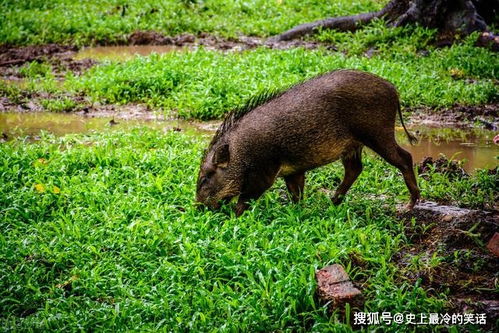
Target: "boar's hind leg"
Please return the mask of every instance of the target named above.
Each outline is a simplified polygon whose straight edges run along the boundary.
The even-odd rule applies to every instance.
[[[288,190],[290,192],[292,201],[296,203],[302,199],[303,197],[305,174],[304,172],[300,173],[284,177],[285,182]]]
[[[407,207],[410,211],[420,198],[420,193],[413,168],[413,162],[411,154],[402,148],[394,141],[390,144],[385,143],[381,144],[375,144],[369,145],[371,148],[388,162],[397,168],[401,171],[411,196],[411,199]]]
[[[337,205],[341,203],[345,195],[362,171],[363,168],[361,159],[362,151],[362,145],[351,152],[344,155],[341,159],[344,167],[344,176],[343,180],[336,191],[332,199],[333,204]]]

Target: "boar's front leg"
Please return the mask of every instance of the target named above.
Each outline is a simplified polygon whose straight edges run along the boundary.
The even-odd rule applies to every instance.
[[[278,172],[278,168],[269,166],[265,169],[262,169],[249,172],[245,180],[242,191],[240,195],[237,203],[235,209],[236,216],[238,217],[243,214],[243,212],[249,208],[249,201],[258,199],[267,189],[271,187],[274,182]]]
[[[344,167],[344,176],[343,180],[336,191],[332,199],[333,204],[337,205],[341,203],[345,195],[362,171],[363,168],[361,159],[362,151],[362,147],[360,147],[351,152],[344,155],[341,160]]]
[[[303,171],[302,173],[298,173],[293,175],[285,176],[284,178],[287,188],[291,195],[291,199],[295,204],[303,198],[304,185],[305,179],[305,174]]]

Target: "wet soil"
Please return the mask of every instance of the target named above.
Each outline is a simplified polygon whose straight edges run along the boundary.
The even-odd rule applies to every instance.
[[[419,173],[421,177],[426,177],[427,171],[431,168],[438,172],[444,173],[449,178],[454,179],[461,176],[465,177],[467,173],[473,173],[476,168],[486,168],[490,169],[499,166],[499,162],[496,158],[499,154],[499,145],[493,143],[493,138],[497,133],[489,130],[477,128],[435,127],[420,125],[412,125],[408,128],[418,136],[418,143],[414,145],[410,145],[407,141],[405,134],[401,128],[397,128],[396,135],[397,141],[401,144],[403,148],[409,151],[413,157],[413,161],[419,165]]]
[[[48,44],[46,45],[36,45],[21,47],[16,46],[0,45],[0,77],[5,80],[15,81],[22,80],[24,76],[19,72],[19,68],[26,63],[35,61],[40,62],[45,62],[52,65],[53,72],[56,77],[63,77],[65,73],[69,71],[79,75],[98,62],[92,59],[73,59],[78,49],[73,46],[67,46],[56,44]]]
[[[459,105],[455,105],[449,108],[433,109],[426,107],[419,107],[404,110],[410,115],[410,120],[411,124],[419,124],[429,126],[442,126],[465,127],[478,127],[493,130],[499,130],[499,103],[471,106]]]
[[[448,313],[459,313],[470,312],[487,314],[487,328],[495,327],[499,322],[499,259],[487,249],[486,244],[499,229],[499,212],[472,210],[449,206],[442,206],[428,202],[417,205],[412,213],[404,213],[402,217],[407,222],[406,235],[412,244],[403,249],[393,257],[393,262],[400,267],[402,280],[407,280],[414,285],[418,280],[430,295],[440,296],[443,292],[448,298]],[[411,225],[411,218],[416,219],[416,225]]]
[[[181,52],[187,50],[187,48],[173,45],[129,45],[125,46],[108,46],[86,47],[78,51],[74,56],[74,60],[90,60],[92,59],[96,61],[109,60],[117,60],[122,61],[131,59],[137,56],[147,56],[153,54],[151,53],[162,54],[169,53],[175,51]]]
[[[185,47],[193,47],[202,46],[209,49],[241,51],[261,46],[264,46],[275,49],[286,49],[298,47],[313,49],[320,47],[331,48],[330,44],[311,41],[298,40],[294,41],[276,41],[269,39],[259,37],[243,36],[235,38],[224,38],[205,33],[201,33],[197,36],[190,34],[183,34],[173,37],[164,36],[159,33],[152,31],[136,31],[129,36],[126,45],[173,45]]]
[[[0,78],[12,81],[18,81],[24,79],[18,69],[24,64],[32,61],[45,62],[52,65],[55,76],[61,78],[68,72],[74,72],[77,76],[104,59],[122,60],[130,58],[136,55],[147,55],[153,52],[162,53],[186,49],[195,49],[201,47],[212,50],[229,51],[242,51],[262,46],[277,49],[286,49],[300,47],[314,49],[320,47],[331,48],[331,45],[310,41],[286,41],[282,42],[270,41],[264,38],[244,36],[236,38],[224,38],[205,33],[201,33],[197,36],[190,34],[183,34],[172,37],[166,36],[154,31],[136,31],[122,41],[103,42],[98,46],[80,50],[75,46],[55,44],[22,46],[0,45]]]
[[[96,123],[105,124],[112,119],[120,123],[119,128],[128,124],[140,123],[144,126],[155,127],[167,126],[169,122],[177,122],[176,127],[182,130],[195,126],[201,133],[213,135],[221,121],[196,122],[176,119],[174,113],[152,108],[142,104],[110,105],[89,102],[85,96],[76,96],[77,103],[72,112],[35,112],[44,110],[40,102],[43,98],[50,97],[43,94],[27,94],[22,102],[15,103],[4,97],[0,99],[0,130],[10,137],[21,136],[25,133],[37,136],[42,129],[60,135],[75,133],[82,133],[86,123]],[[499,164],[495,156],[499,155],[499,147],[492,142],[494,132],[476,129],[434,128],[417,127],[410,130],[414,132],[419,132],[419,143],[415,145],[408,144],[402,128],[397,128],[396,135],[398,140],[404,148],[411,152],[415,163],[422,161],[419,166],[419,173],[421,177],[425,177],[425,173],[431,168],[438,172],[444,173],[449,177],[466,177],[468,173],[473,173],[476,168],[496,168]],[[95,127],[89,126],[96,130],[105,130],[105,126]],[[441,154],[456,160],[451,162],[445,158]],[[63,128],[59,129],[49,124],[58,124]],[[73,127],[67,123],[82,124]],[[12,128],[18,129],[13,132]]]
[[[36,60],[40,60],[47,57],[62,56],[70,54],[78,49],[73,46],[67,46],[56,44],[47,44],[45,45],[35,45],[22,47],[5,45],[0,45],[0,66],[8,66],[17,65]]]

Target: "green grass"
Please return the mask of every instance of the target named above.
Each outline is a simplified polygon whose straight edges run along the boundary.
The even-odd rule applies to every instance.
[[[333,46],[339,51],[352,55],[360,55],[369,50],[375,55],[379,55],[408,54],[413,54],[430,50],[434,50],[437,32],[436,30],[415,26],[392,27],[381,19],[376,19],[354,32],[342,32],[335,30],[322,29],[317,35],[308,36],[311,38],[323,42]]]
[[[417,284],[406,283],[390,259],[406,242],[403,222],[395,216],[395,203],[409,200],[401,175],[378,158],[368,155],[364,156],[365,170],[342,205],[335,207],[320,189],[336,187],[343,172],[338,163],[308,173],[305,201],[292,205],[284,194],[284,184],[280,180],[240,218],[235,218],[229,206],[217,213],[195,209],[193,202],[196,176],[200,155],[208,140],[172,131],[165,134],[149,129],[137,129],[132,132],[68,136],[61,138],[43,135],[40,142],[27,145],[21,140],[0,145],[2,186],[0,192],[0,326],[4,330],[123,330],[127,329],[197,331],[350,331],[349,327],[339,322],[336,315],[330,317],[313,296],[315,289],[314,270],[332,263],[344,264],[354,281],[365,281],[362,286],[366,300],[365,311],[419,312],[439,312],[445,304],[445,296],[431,297]],[[423,196],[428,196],[437,187],[455,188],[449,194],[455,201],[493,200],[493,176],[480,172],[471,178],[451,182],[447,179],[435,176],[431,182],[420,180]],[[410,331],[411,327],[390,326],[385,328],[395,332]],[[477,183],[482,192],[468,191],[466,183]],[[363,269],[354,265],[352,257],[365,263]]]
[[[46,63],[35,61],[33,61],[25,64],[19,68],[19,74],[23,77],[27,78],[34,79],[41,77],[45,77],[53,75],[52,74],[52,67]]]
[[[218,0],[165,0],[161,1],[147,0],[119,0],[89,1],[57,0],[52,1],[34,0],[27,1],[8,0],[0,2],[0,11],[2,15],[0,22],[0,43],[21,44],[66,43],[80,45],[87,45],[99,43],[110,43],[124,41],[129,33],[138,30],[156,30],[168,35],[174,35],[187,32],[194,33],[209,32],[225,36],[249,35],[268,36],[284,31],[298,24],[331,16],[345,15],[380,9],[388,1],[360,0],[353,2],[346,0],[329,1],[309,0],[304,1],[290,0],[249,0],[245,1],[237,0],[222,1]],[[123,13],[123,6],[127,7]]]
[[[41,99],[40,102],[41,106],[47,111],[52,112],[68,112],[73,111],[78,108],[78,103],[69,97],[60,97],[62,98]]]
[[[113,62],[94,67],[80,77],[69,76],[65,88],[72,91],[86,94],[102,102],[123,104],[133,102],[141,102],[187,118],[207,119],[220,118],[229,110],[242,103],[251,96],[265,89],[280,89],[323,72],[343,68],[354,68],[378,74],[395,84],[400,92],[402,104],[408,106],[446,107],[455,104],[484,104],[498,101],[499,92],[496,81],[499,69],[499,63],[492,52],[472,46],[472,37],[466,42],[449,48],[431,50],[426,57],[415,52],[385,52],[371,58],[355,55],[347,56],[342,53],[319,50],[292,49],[283,51],[262,48],[241,53],[224,53],[202,50],[141,57],[124,62]],[[404,45],[411,44],[408,39]],[[456,78],[455,73],[461,74]]]

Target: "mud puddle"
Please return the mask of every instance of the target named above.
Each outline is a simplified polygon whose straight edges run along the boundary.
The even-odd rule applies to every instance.
[[[176,131],[184,131],[199,134],[210,134],[218,127],[218,122],[193,122],[182,120],[164,120],[122,119],[116,119],[112,117],[87,117],[75,114],[40,112],[23,113],[13,112],[0,113],[0,139],[9,140],[19,137],[25,137],[29,140],[37,140],[44,132],[53,134],[57,136],[62,136],[70,134],[80,134],[113,131],[130,130],[139,127],[148,127],[165,131],[171,130]]]
[[[407,143],[401,145],[412,154],[413,160],[416,163],[422,162],[425,158],[430,157],[437,161],[443,155],[452,160],[461,161],[463,169],[468,172],[472,172],[477,168],[483,168],[492,169],[499,166],[499,146],[493,143],[493,139],[497,132],[482,129],[436,128],[420,125],[409,128],[411,131],[417,134],[419,140],[417,144],[413,146]],[[404,137],[403,130],[397,129],[397,138],[398,142],[407,142]]]
[[[91,113],[86,115],[83,111],[78,114],[70,113],[30,112],[0,112],[0,135],[5,139],[10,139],[21,136],[38,137],[43,130],[59,136],[76,133],[99,132],[113,130],[128,130],[136,127],[145,126],[161,130],[191,131],[196,134],[211,134],[217,129],[219,122],[200,122],[168,119],[152,112],[138,112],[133,105],[127,114],[127,106],[121,106],[120,118],[112,116],[117,110],[101,110],[100,118]],[[420,126],[410,129],[418,134],[419,142],[415,147],[405,143],[402,145],[412,153],[415,164],[430,156],[436,160],[443,154],[455,160],[465,160],[462,166],[467,172],[472,172],[477,168],[486,168],[491,169],[499,166],[499,146],[493,144],[492,140],[496,132],[476,129],[435,128]],[[399,142],[407,142],[402,129],[397,128],[397,138]],[[144,119],[143,113],[149,114],[148,119]],[[135,114],[140,113],[140,118]]]
[[[498,102],[493,104],[477,105],[456,105],[446,108],[437,110],[427,107],[418,107],[407,110],[410,115],[410,120],[412,124],[418,125],[422,125],[426,127],[440,127],[444,126],[449,127],[476,127],[498,131],[499,129],[499,106]]]

